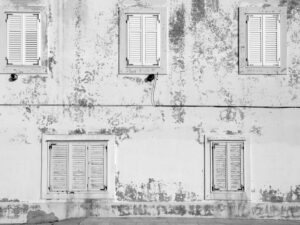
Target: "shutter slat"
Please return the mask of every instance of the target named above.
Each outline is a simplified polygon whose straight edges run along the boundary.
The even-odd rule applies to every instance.
[[[50,158],[49,165],[49,184],[51,188],[51,191],[66,191],[67,189],[68,166],[68,144],[56,143],[57,144],[53,145],[52,146],[50,142],[51,147],[49,151],[49,160]]]
[[[128,40],[127,48],[128,54],[128,64],[137,65],[141,65],[142,63],[142,16],[140,15],[130,15],[127,22]]]
[[[75,143],[71,145],[71,189],[74,190],[86,190],[87,186],[86,181],[86,144]]]
[[[248,15],[248,21],[247,25],[248,35],[248,61],[248,65],[257,66],[261,66],[262,64],[262,16],[260,15]]]
[[[7,54],[8,64],[18,65],[22,64],[22,53],[23,55],[22,48],[23,48],[22,41],[23,37],[22,34],[23,18],[21,14],[8,14],[7,17]]]
[[[105,185],[105,149],[106,145],[104,144],[91,144],[89,145],[88,154],[88,160],[89,164],[88,165],[89,174],[88,185],[89,190],[96,190],[103,189]]]
[[[226,190],[226,172],[227,168],[226,163],[226,143],[222,142],[217,142],[219,143],[212,143],[213,155],[213,185],[214,189],[219,190]]]
[[[234,142],[228,142],[228,190],[232,191],[236,191],[240,189],[243,184],[242,179],[242,173],[243,175],[242,167],[243,162],[242,164],[243,157],[242,159],[243,144],[241,141],[240,143]]]

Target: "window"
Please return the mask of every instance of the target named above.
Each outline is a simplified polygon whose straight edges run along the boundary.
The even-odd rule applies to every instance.
[[[273,8],[269,7],[263,8],[247,7],[249,8],[240,8],[239,29],[240,32],[239,37],[239,69],[240,74],[286,74],[286,8]]]
[[[91,135],[85,136],[87,137],[81,136],[45,135],[43,143],[43,166],[44,170],[43,177],[43,186],[44,190],[43,197],[48,198],[66,198],[71,196],[79,198],[86,198],[90,197],[97,198],[113,198],[114,185],[112,184],[114,180],[113,171],[113,156],[112,142],[111,138]]]
[[[120,35],[119,74],[148,74],[152,73],[157,74],[166,74],[166,13],[164,8],[151,8],[147,9],[143,8],[131,8],[122,11],[120,22]]]
[[[40,63],[40,17],[39,13],[6,13],[7,17],[6,21],[7,25],[7,55],[6,59],[7,61],[7,65],[39,65]]]
[[[245,145],[245,140],[241,139],[210,139],[206,142],[208,147],[205,150],[206,157],[205,158],[206,167],[205,168],[205,176],[207,177],[205,187],[206,187],[205,194],[206,199],[218,199],[222,200],[241,199],[247,199],[250,197],[249,166],[249,152]]]
[[[44,7],[35,6],[22,8],[22,11],[17,10],[17,5],[10,11],[0,10],[1,15],[0,20],[0,29],[3,31],[0,36],[0,73],[47,73],[47,58],[46,15],[44,11]]]

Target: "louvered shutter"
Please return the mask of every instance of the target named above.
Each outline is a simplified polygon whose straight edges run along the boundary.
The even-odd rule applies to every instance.
[[[213,166],[213,190],[226,190],[227,171],[227,167],[226,163],[227,159],[226,150],[226,142],[213,142],[212,145]]]
[[[49,149],[49,186],[51,191],[67,191],[68,187],[68,163],[69,145],[66,143],[49,143],[48,147]]]
[[[127,50],[128,55],[127,56],[127,64],[130,65],[142,65],[142,33],[143,35],[142,28],[142,15],[127,15],[127,33],[128,37]]]
[[[10,64],[14,65],[18,65],[22,64],[23,48],[23,43],[22,45],[23,39],[23,31],[22,33],[23,27],[23,18],[22,14],[7,14],[7,63]]]
[[[248,45],[247,52],[247,59],[248,63],[246,63],[250,66],[262,66],[263,60],[262,61],[263,53],[263,48],[262,50],[263,42],[262,40],[263,36],[262,30],[263,22],[263,16],[261,15],[248,15],[247,18],[247,41]]]
[[[24,59],[24,64],[27,65],[38,65],[39,63],[39,15],[37,14],[24,14],[24,46],[25,50]]]
[[[145,15],[144,18],[144,46],[144,64],[147,65],[158,65],[159,61],[158,48],[159,50],[159,39],[158,41],[159,33],[159,28],[160,24],[158,15]]]
[[[91,190],[97,190],[104,189],[106,181],[105,182],[106,176],[105,178],[106,170],[106,144],[104,143],[97,143],[93,144],[90,144],[88,147],[88,189]]]
[[[71,190],[86,190],[87,188],[86,165],[86,145],[82,143],[73,143],[69,146],[71,146],[71,150],[70,159],[71,162],[70,175]]]
[[[243,188],[243,143],[241,142],[228,142],[227,148],[228,156],[228,190],[235,191],[244,189]]]
[[[267,15],[263,15],[264,21],[263,25],[263,29],[264,37],[263,35],[264,43],[264,60],[263,64],[267,66],[279,66],[280,62],[280,34],[280,30],[279,15],[275,14],[265,14]]]

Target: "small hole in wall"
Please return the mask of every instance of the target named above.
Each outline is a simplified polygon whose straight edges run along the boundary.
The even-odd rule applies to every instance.
[[[13,73],[14,74],[10,74],[10,76],[9,81],[12,82],[17,80],[18,79],[18,75]]]

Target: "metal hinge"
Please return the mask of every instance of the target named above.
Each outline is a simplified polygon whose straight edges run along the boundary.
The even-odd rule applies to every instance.
[[[107,186],[105,184],[104,186],[101,190],[100,188],[101,191],[106,191],[107,190]]]
[[[57,144],[53,143],[49,145],[49,150],[51,150],[53,148],[51,147]]]
[[[39,65],[40,59],[41,59],[40,56],[37,60],[37,63],[35,64],[32,65]]]
[[[5,22],[9,21],[8,20],[8,18],[10,15],[14,15],[10,13],[7,13],[6,16]]]
[[[131,15],[127,15],[126,20],[126,24],[129,20],[129,17],[133,16]]]
[[[243,191],[244,191],[245,187],[244,189],[244,185],[240,185],[240,188],[236,190]]]
[[[218,188],[215,188],[214,184],[212,187],[212,191],[216,191],[221,189]]]
[[[6,56],[5,59],[7,63],[5,64],[10,65],[14,65],[11,63],[9,63],[9,60]]]
[[[132,65],[134,64],[130,64],[129,61],[129,60],[126,56],[126,59],[127,65]]]

